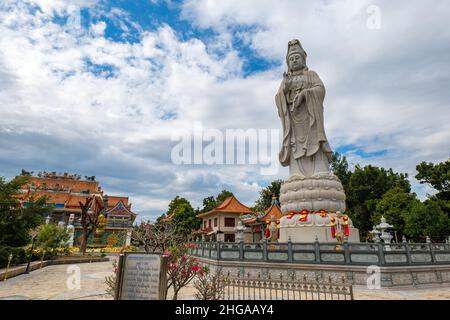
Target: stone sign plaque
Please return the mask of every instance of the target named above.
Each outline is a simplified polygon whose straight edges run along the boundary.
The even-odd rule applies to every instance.
[[[166,287],[166,259],[159,254],[137,253],[126,253],[119,259],[119,268],[116,286],[116,300],[159,300],[164,299]]]

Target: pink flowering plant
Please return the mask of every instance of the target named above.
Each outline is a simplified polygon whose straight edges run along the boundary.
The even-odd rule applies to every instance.
[[[168,288],[172,287],[173,293],[173,300],[177,300],[180,289],[188,285],[196,276],[202,272],[202,269],[197,259],[187,254],[187,246],[179,246],[177,247],[173,247],[168,250],[163,254],[168,258],[167,279],[168,282],[167,287]]]

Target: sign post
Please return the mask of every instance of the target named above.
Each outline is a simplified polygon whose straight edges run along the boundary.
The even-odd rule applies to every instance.
[[[122,254],[119,258],[118,269],[116,280],[116,285],[115,300],[164,300],[166,296],[167,286],[166,276],[167,268],[167,258],[159,254],[141,253],[134,253],[130,252]]]

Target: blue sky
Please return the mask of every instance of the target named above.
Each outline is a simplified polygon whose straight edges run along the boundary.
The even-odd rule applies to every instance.
[[[450,8],[446,1],[309,1],[231,0],[227,1],[101,0],[5,0],[0,5],[0,175],[10,179],[22,169],[70,172],[96,176],[107,193],[129,195],[134,209],[144,218],[154,218],[164,212],[170,199],[180,194],[199,207],[203,198],[226,188],[234,192],[242,202],[252,206],[260,189],[272,180],[287,177],[287,169],[282,167],[275,175],[261,176],[258,165],[175,166],[170,157],[174,144],[170,135],[177,129],[190,130],[196,121],[222,132],[229,128],[279,130],[281,126],[274,103],[274,97],[285,69],[285,52],[288,40],[299,38],[308,54],[307,66],[319,74],[327,90],[324,107],[326,131],[333,149],[346,155],[351,165],[370,163],[410,174],[414,190],[422,198],[432,190],[414,180],[415,166],[422,161],[440,162],[448,159],[450,152],[449,102],[450,66],[450,30],[446,27]],[[374,5],[379,14],[379,28],[370,28]]]

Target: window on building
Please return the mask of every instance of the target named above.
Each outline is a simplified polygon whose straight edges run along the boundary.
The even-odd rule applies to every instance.
[[[203,222],[203,228],[206,229],[206,223],[207,223],[205,219]]]
[[[225,218],[224,223],[226,228],[227,227],[235,227],[235,218]]]
[[[214,218],[214,227],[217,227],[218,225],[218,219],[216,218]]]
[[[233,234],[224,234],[224,241],[227,242],[235,242],[235,235]],[[230,218],[233,219],[234,221],[234,218]]]
[[[208,227],[211,228],[212,226],[212,221],[210,218],[208,222]]]

